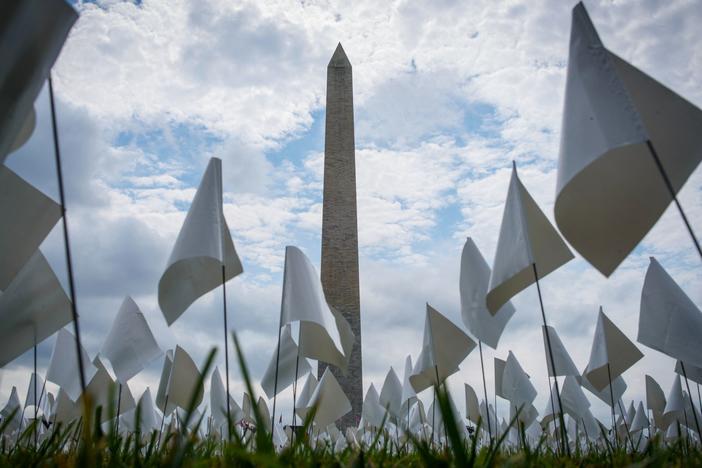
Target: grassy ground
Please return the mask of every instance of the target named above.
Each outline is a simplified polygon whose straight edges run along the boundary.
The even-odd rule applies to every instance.
[[[448,395],[440,388],[436,397],[446,428],[446,445],[439,447],[412,437],[400,444],[391,442],[392,437],[382,438],[379,431],[367,448],[351,447],[335,454],[332,446],[313,445],[307,437],[296,438],[292,445],[279,452],[274,449],[270,433],[259,429],[242,439],[235,430],[231,440],[223,441],[218,438],[200,438],[196,433],[203,420],[191,421],[195,406],[195,398],[180,425],[181,429],[164,435],[160,442],[156,432],[143,435],[137,426],[136,432],[121,437],[113,424],[106,433],[90,421],[100,419],[101,408],[83,414],[92,416],[64,427],[52,428],[50,435],[35,445],[33,424],[18,437],[3,437],[0,443],[0,468],[7,466],[112,467],[132,466],[137,467],[183,466],[194,467],[243,466],[404,466],[535,466],[645,466],[702,467],[702,452],[698,446],[691,446],[683,437],[674,443],[664,444],[657,437],[641,451],[631,453],[623,443],[617,449],[608,443],[572,449],[570,455],[563,455],[563,447],[549,447],[544,440],[534,446],[525,444],[511,448],[504,445],[504,436],[488,445],[481,446],[472,439],[464,439],[449,405]],[[242,374],[251,395],[253,394],[247,369],[239,353]],[[267,426],[258,412],[257,405],[253,405],[257,428]],[[214,349],[205,363],[202,374],[206,375],[214,359]],[[307,433],[314,415],[314,408],[307,417],[303,433]],[[6,427],[0,426],[0,435]]]

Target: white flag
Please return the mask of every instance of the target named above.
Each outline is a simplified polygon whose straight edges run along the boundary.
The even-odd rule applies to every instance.
[[[644,429],[649,427],[649,421],[645,410],[642,402],[639,402],[636,411],[635,415],[631,424],[630,431],[632,433],[636,433]]]
[[[538,206],[519,179],[515,165],[514,164],[505,204],[498,242],[486,299],[488,310],[494,314],[515,295],[536,281],[533,264],[535,264],[539,278],[543,278],[573,258],[572,254],[566,244]]]
[[[411,377],[413,368],[411,355],[407,355],[405,361],[405,365],[403,378],[401,402],[403,410],[402,409],[403,414],[406,413],[411,404],[416,398],[416,393],[413,388],[411,384],[410,377]]]
[[[384,411],[388,411],[393,418],[400,418],[403,416],[401,411],[402,395],[402,385],[397,375],[392,367],[388,371],[379,395],[379,403]]]
[[[176,408],[187,409],[194,394],[197,392],[195,403],[199,405],[203,397],[203,389],[202,384],[198,385],[200,377],[200,372],[192,359],[184,349],[177,345],[174,354],[173,352],[172,363],[168,366],[164,365],[164,372],[162,372],[161,380],[157,396],[157,405],[164,413],[169,414]],[[165,363],[169,362],[168,352]],[[164,380],[164,374],[168,375]]]
[[[618,401],[624,393],[627,387],[627,385],[622,376],[613,377],[611,389],[609,383],[601,390],[597,390],[590,381],[590,380],[583,376],[578,379],[581,385],[581,386],[589,391],[599,399],[610,407]]]
[[[480,420],[480,412],[479,401],[474,389],[468,384],[466,383],[464,384],[465,396],[466,418],[476,424],[478,424]],[[482,423],[487,424],[487,420]]]
[[[23,419],[22,408],[16,387],[13,385],[9,399],[4,408],[0,411],[0,415],[2,418],[3,423],[12,416],[12,419],[7,428],[11,431],[20,429]]]
[[[505,398],[518,407],[531,404],[536,397],[537,393],[535,388],[517,360],[513,353],[509,351],[502,377],[502,392]]]
[[[221,159],[211,158],[180,231],[165,270],[159,281],[158,290],[158,301],[167,323],[171,325],[195,300],[243,272],[242,266],[235,249],[223,212]]]
[[[58,333],[45,379],[59,385],[72,401],[76,401],[79,397],[82,391],[80,381],[80,375],[77,358],[76,349],[76,340],[73,334],[65,329],[61,329]],[[80,348],[86,382],[90,382],[97,371],[96,367],[92,365],[87,353],[81,346]]]
[[[372,382],[365,396],[362,407],[362,417],[368,427],[380,428],[382,422],[386,411],[379,403],[379,396]]]
[[[552,350],[555,363],[556,376],[579,376],[580,374],[554,328],[550,326],[544,328],[542,325],[542,332],[545,352],[547,360],[547,365],[549,376],[554,377],[551,362],[551,355],[548,349],[547,343],[546,328],[548,329],[548,336],[550,340]]]
[[[578,381],[577,377],[573,376],[566,376],[562,387],[560,393],[562,405],[564,412],[570,415],[577,420],[584,418],[589,411],[591,405],[584,393]]]
[[[555,218],[560,230],[573,247],[605,276],[609,276],[645,236],[661,216],[672,200],[646,142],[652,143],[676,193],[680,189],[702,159],[702,111],[608,50],[603,45],[583,5],[579,3],[573,9],[567,79],[559,156]]]
[[[137,421],[136,422],[137,410],[139,413],[139,421],[140,431],[143,433],[148,434],[160,428],[160,421],[157,415],[149,386],[145,391],[142,395],[137,405],[134,409],[130,410],[122,415],[122,420],[129,431],[133,432],[136,431]]]
[[[620,375],[644,356],[638,349],[616,326],[603,312],[600,306],[589,362],[583,376],[599,391],[606,387]]]
[[[58,56],[72,26],[78,18],[76,11],[64,0],[22,0],[3,10],[3,30],[0,36],[0,61],[3,65],[0,74],[0,107],[3,111],[0,116],[0,164],[3,163],[8,153],[17,148],[18,137],[24,129],[33,109],[33,105],[54,63]]]
[[[221,429],[224,436],[228,435],[227,408],[227,394],[219,371],[216,366],[210,379],[210,410],[216,426]],[[242,417],[242,411],[230,394],[229,399],[229,407],[231,415],[231,421],[232,425],[236,424]]]
[[[666,405],[666,398],[660,386],[654,378],[649,375],[645,375],[646,389],[646,402],[647,408],[656,411],[656,410],[663,411]]]
[[[468,237],[462,250],[460,277],[459,283],[462,317],[463,322],[470,332],[478,339],[496,350],[501,335],[507,323],[516,311],[510,302],[505,303],[494,315],[488,311],[485,299],[489,284],[491,272],[490,268],[472,239]]]
[[[327,366],[324,372],[306,406],[306,410],[309,411],[316,406],[316,412],[314,417],[314,421],[317,427],[323,428],[334,422],[350,412],[352,408],[350,402],[336,379]]]
[[[299,248],[287,245],[286,250],[282,306],[282,324],[289,324],[296,321],[300,321],[300,339],[298,344],[301,355],[331,364],[345,370],[347,366],[354,338],[349,325],[340,314],[335,314],[326,301],[319,276],[312,264]]]
[[[83,408],[83,400],[86,394],[90,395],[90,403],[93,408],[102,407],[101,416],[101,422],[106,421],[111,411],[117,416],[135,408],[136,404],[127,383],[122,384],[121,393],[119,384],[112,379],[105,367],[98,357],[93,360],[93,364],[97,370],[92,378],[87,385],[85,393],[81,395],[77,402],[79,408]],[[116,413],[119,406],[119,414]]]
[[[285,324],[282,329],[280,340],[280,353],[277,348],[274,351],[261,381],[261,386],[268,398],[272,398],[278,393],[283,391],[295,381],[295,377],[300,377],[311,371],[311,367],[306,358],[298,354],[298,347],[292,337],[291,328],[290,324]],[[278,364],[277,380],[277,392],[275,392],[276,364]]]
[[[702,313],[697,307],[655,259],[651,256],[642,291],[637,341],[667,355],[702,368]]]
[[[318,381],[311,371],[307,376],[305,382],[301,391],[298,396],[296,403],[296,411],[297,415],[304,421],[307,416],[307,410],[308,404],[317,386]]]
[[[163,354],[156,341],[143,315],[131,297],[127,296],[124,300],[114,320],[102,347],[101,354],[109,360],[119,381],[125,383],[141,371],[151,362]]]
[[[475,347],[476,343],[470,338],[458,327],[427,303],[424,331],[423,347],[409,380],[415,392],[419,392],[433,385],[440,385],[446,378],[459,370],[459,366],[465,358]]]
[[[685,372],[683,372],[682,366],[682,362],[677,359],[676,364],[674,369],[676,373],[682,376],[686,376],[690,381],[693,381],[699,384],[702,384],[702,368],[693,365],[688,362],[684,363],[684,368]]]
[[[4,165],[0,165],[0,232],[0,290],[5,290],[16,275],[38,249],[40,245],[54,226],[61,216],[61,210],[58,204],[24,180]]]
[[[40,250],[37,250],[0,296],[0,319],[4,325],[0,328],[0,367],[5,365],[48,337],[70,322],[72,318],[70,302],[54,273]]]

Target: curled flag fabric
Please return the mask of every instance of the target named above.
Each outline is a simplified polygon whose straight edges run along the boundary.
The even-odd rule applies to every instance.
[[[605,276],[609,276],[645,236],[658,220],[672,200],[651,152],[654,148],[675,192],[679,191],[702,159],[702,111],[611,52],[604,47],[582,3],[578,3],[573,10],[566,86],[558,166],[555,212],[555,220],[562,234],[579,253]]]
[[[228,281],[244,271],[234,246],[223,212],[221,159],[211,158],[196,193],[177,238],[165,270],[158,283],[158,301],[168,326],[178,319],[195,300],[222,284],[224,266],[224,281]]]

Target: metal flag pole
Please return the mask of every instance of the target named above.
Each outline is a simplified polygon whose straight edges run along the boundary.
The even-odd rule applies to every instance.
[[[693,243],[701,259],[702,257],[702,249],[697,238],[694,233],[681,205],[678,200],[674,189],[672,183],[669,178],[657,153],[655,150],[651,141],[647,139],[646,143],[653,159],[671,197],[674,202],[685,225],[692,239]]]
[[[61,211],[65,252],[67,267],[69,290],[71,302],[72,319],[74,327],[76,349],[81,389],[85,394],[86,386],[86,382],[83,364],[83,359],[81,351],[82,346],[81,342],[76,300],[75,288],[71,254],[67,219],[66,214],[66,206],[63,179],[58,132],[57,125],[53,87],[51,72],[48,78],[51,115],[54,149]],[[85,403],[89,399],[83,399]]]
[[[564,452],[570,457],[570,450],[567,432],[565,425],[562,409],[562,405],[557,377],[555,367],[555,363],[550,340],[550,336],[547,325],[540,287],[536,263],[532,263],[533,271],[537,288],[538,295],[543,323],[545,331],[548,351],[551,363],[551,369],[553,376],[559,408],[558,416],[560,422],[563,439]]]

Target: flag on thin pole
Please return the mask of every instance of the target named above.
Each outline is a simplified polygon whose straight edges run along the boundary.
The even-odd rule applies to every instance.
[[[159,281],[158,290],[158,301],[166,322],[170,325],[181,316],[192,303],[206,293],[222,285],[222,268],[225,268],[225,280],[227,281],[242,273],[243,269],[232,240],[223,211],[222,194],[222,176],[221,159],[211,158],[196,193],[177,238],[165,270]]]
[[[21,146],[31,135],[36,117],[34,112],[33,105],[49,73],[61,50],[71,28],[78,18],[78,14],[72,6],[64,0],[24,0],[3,2],[1,12],[3,26],[0,31],[0,110],[0,165],[4,162],[8,154]]]
[[[663,268],[655,258],[651,256],[642,291],[637,341],[669,356],[697,367],[702,367],[702,312]]]
[[[702,159],[702,111],[684,99],[605,48],[581,1],[573,9],[570,44],[557,178],[556,200],[554,208],[556,223],[566,239],[581,255],[604,275],[609,276],[645,236],[661,216],[679,191]],[[702,252],[678,203],[680,211],[701,256]]]

